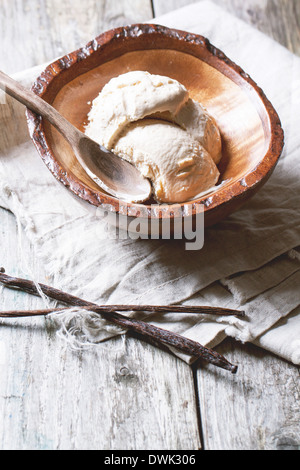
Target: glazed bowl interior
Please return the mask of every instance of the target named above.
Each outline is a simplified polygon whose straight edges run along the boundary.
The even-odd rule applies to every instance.
[[[237,208],[260,188],[273,171],[281,152],[283,144],[282,132],[277,114],[262,92],[242,70],[200,36],[191,36],[200,40],[187,40],[187,33],[180,32],[170,35],[171,30],[161,28],[156,34],[147,32],[112,40],[112,31],[108,39],[104,36],[92,43],[85,56],[78,61],[78,52],[52,64],[53,75],[48,67],[49,80],[38,80],[34,91],[40,94],[74,125],[84,131],[92,101],[111,78],[133,70],[142,70],[176,79],[188,89],[190,97],[204,105],[215,119],[221,132],[223,151],[219,168],[221,176],[216,189],[187,204],[202,203],[209,214],[208,225],[216,222]],[[94,205],[113,202],[113,198],[102,191],[88,176],[77,161],[68,143],[47,121],[42,121],[39,136],[31,133],[41,155],[54,175],[76,194]],[[41,138],[41,131],[47,148],[43,147],[36,141]],[[28,112],[29,120],[34,117],[33,113]]]

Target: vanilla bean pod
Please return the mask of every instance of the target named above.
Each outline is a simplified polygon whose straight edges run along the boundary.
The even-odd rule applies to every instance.
[[[233,373],[237,373],[237,366],[233,365],[224,357],[215,351],[205,347],[198,343],[182,336],[176,333],[171,332],[142,321],[129,318],[114,311],[97,311],[97,304],[91,303],[77,297],[54,288],[43,284],[37,284],[42,292],[48,297],[74,307],[87,307],[99,314],[108,321],[122,327],[136,332],[148,338],[164,344],[173,347],[186,354],[201,358],[214,365],[229,371]],[[29,280],[8,276],[1,269],[0,272],[0,282],[5,286],[11,288],[17,288],[30,294],[40,296],[39,291],[35,283]]]
[[[165,306],[143,305],[99,305],[95,306],[85,306],[85,310],[90,311],[94,311],[95,313],[110,312],[127,312],[132,311],[136,312],[159,313],[169,313],[194,314],[201,315],[203,314],[219,316],[229,316],[234,315],[240,317],[245,317],[245,312],[241,311],[226,309],[211,307],[201,307],[193,306],[189,307],[177,306]],[[47,309],[29,310],[14,311],[16,310],[6,311],[0,311],[0,317],[45,316],[51,313],[59,313],[66,310],[66,308],[49,308]]]

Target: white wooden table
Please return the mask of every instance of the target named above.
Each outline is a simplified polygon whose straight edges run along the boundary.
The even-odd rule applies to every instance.
[[[190,367],[170,354],[132,337],[113,340],[80,355],[69,350],[65,343],[58,339],[45,320],[28,319],[0,322],[0,449],[99,450],[160,450],[241,450],[300,449],[299,368],[251,345],[241,345],[228,339],[217,349],[234,363],[241,365],[237,377],[219,370],[217,375],[210,366],[199,364]],[[0,0],[0,36],[1,42],[0,69],[10,74],[50,60],[77,48],[105,30],[128,23],[142,22],[192,2],[187,0],[64,0]],[[300,0],[215,0],[215,2],[273,37],[300,56]],[[7,211],[0,209],[0,263],[8,272],[21,276],[22,257],[43,276],[43,268],[32,255],[32,247],[22,235],[22,251],[18,249],[18,231],[14,217]],[[39,299],[6,290],[1,293],[1,309],[37,308],[41,304]]]

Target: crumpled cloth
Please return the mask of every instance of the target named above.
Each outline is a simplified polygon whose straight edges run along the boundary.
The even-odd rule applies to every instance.
[[[186,7],[150,21],[155,23],[204,35],[249,74],[265,92],[280,116],[285,133],[285,148],[277,168],[266,185],[238,211],[220,223],[206,230],[204,248],[199,251],[185,251],[185,240],[145,240],[117,239],[107,236],[108,226],[89,205],[75,197],[52,176],[40,158],[29,138],[23,107],[8,97],[0,102],[0,205],[14,213],[24,233],[29,238],[44,266],[46,280],[39,280],[93,302],[119,304],[172,304],[209,305],[243,309],[246,313],[246,318],[167,314],[163,315],[143,314],[140,318],[198,341],[204,345],[214,347],[229,336],[243,342],[251,342],[295,364],[300,364],[300,251],[299,247],[300,225],[300,132],[300,59],[271,39],[210,2],[204,1]],[[125,332],[117,328],[89,317],[88,323],[79,326],[86,339],[94,343]],[[40,66],[18,74],[13,77],[29,87],[45,66]],[[190,364],[193,358],[177,355]],[[67,317],[65,326],[73,323]]]

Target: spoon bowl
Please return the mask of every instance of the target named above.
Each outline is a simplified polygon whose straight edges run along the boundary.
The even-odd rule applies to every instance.
[[[77,148],[73,145],[73,149],[78,160],[87,173],[94,181],[100,187],[110,194],[125,202],[143,202],[149,200],[151,196],[152,188],[148,179],[144,178],[141,174],[133,165],[122,159],[98,144],[83,134],[79,140]]]
[[[126,202],[143,202],[149,200],[152,190],[151,184],[133,165],[117,156],[92,140],[74,126],[58,112],[55,108],[31,91],[27,89],[5,74],[0,71],[0,88],[34,112],[47,119],[62,135],[70,144],[77,159],[85,171],[98,186],[113,196],[118,198]]]

